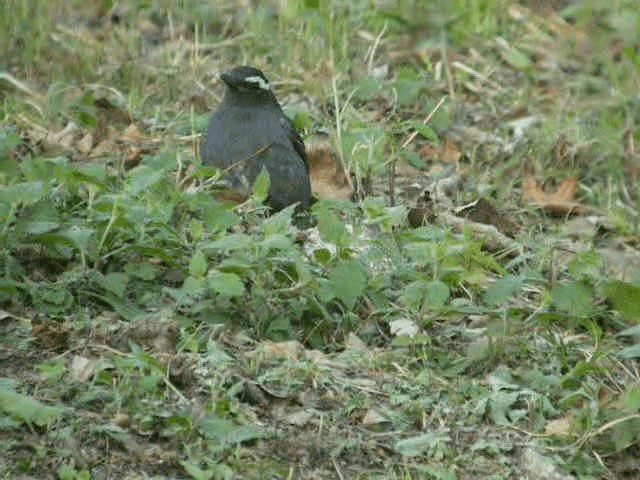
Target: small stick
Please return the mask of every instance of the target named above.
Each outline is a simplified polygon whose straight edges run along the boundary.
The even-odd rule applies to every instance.
[[[246,157],[239,160],[233,163],[222,171],[229,172],[234,168],[251,159],[256,157],[264,152],[270,148],[272,144],[271,143],[258,148],[257,150]]]
[[[447,95],[444,95],[439,101],[433,109],[422,122],[424,125],[428,124],[443,104],[447,98]],[[419,132],[415,131],[402,143],[401,148],[405,148],[415,139]]]

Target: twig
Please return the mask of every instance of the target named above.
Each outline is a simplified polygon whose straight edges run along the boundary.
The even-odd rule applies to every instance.
[[[233,163],[224,169],[223,168],[223,172],[229,172],[234,168],[254,158],[263,153],[270,148],[272,144],[270,143],[259,148],[254,152],[243,158]]]
[[[448,88],[449,94],[451,98],[455,98],[455,90],[453,82],[453,79],[448,61],[446,46],[445,35],[443,31],[442,35],[441,50],[441,60],[443,64],[447,81]]]
[[[386,20],[380,32],[377,37],[376,37],[372,46],[370,52],[367,64],[367,73],[371,74],[373,67],[373,63],[376,51],[380,43],[382,38],[385,33],[388,26],[388,22],[387,24]]]
[[[0,72],[0,80],[4,80],[12,85],[17,89],[36,99],[36,100],[40,102],[44,102],[45,98],[43,95],[35,91],[30,88],[24,83],[17,79],[13,76],[6,72]]]
[[[447,98],[447,95],[444,95],[429,114],[425,118],[422,123],[427,125],[440,108]],[[405,148],[415,139],[419,132],[415,131],[402,143],[401,148]]]

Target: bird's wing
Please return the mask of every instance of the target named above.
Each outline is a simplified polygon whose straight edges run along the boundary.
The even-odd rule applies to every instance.
[[[308,170],[308,162],[306,153],[306,149],[303,140],[299,134],[296,130],[292,122],[289,118],[282,114],[280,121],[281,125],[285,132],[289,140],[290,140],[299,156],[303,159],[305,165]]]

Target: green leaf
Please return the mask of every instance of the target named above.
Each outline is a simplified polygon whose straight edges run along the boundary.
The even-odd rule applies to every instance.
[[[196,250],[196,251],[190,260],[189,267],[189,272],[191,276],[198,277],[202,277],[206,274],[208,267],[208,263],[206,258],[204,254],[201,250]]]
[[[0,410],[12,417],[20,420],[28,424],[34,424],[38,426],[43,427],[51,423],[60,417],[64,411],[62,408],[49,406],[42,403],[28,396],[5,390],[0,390]]]
[[[89,240],[95,231],[93,228],[82,227],[73,225],[66,230],[59,233],[60,236],[67,239],[81,251],[86,251],[88,246]]]
[[[531,59],[527,55],[520,51],[514,48],[510,48],[505,50],[501,50],[500,54],[504,61],[511,66],[519,70],[528,70],[531,66]]]
[[[219,445],[232,446],[244,442],[264,438],[264,434],[260,430],[248,425],[244,426],[238,425],[231,421],[226,419],[208,417],[203,420],[197,427],[201,434],[206,438],[217,441]]]
[[[126,182],[126,190],[130,195],[135,196],[150,188],[165,177],[165,172],[161,170],[155,170],[146,165],[141,165],[129,171],[129,177]]]
[[[640,358],[640,344],[637,344],[632,346],[624,348],[617,353],[617,356],[621,358],[630,359],[635,359]]]
[[[365,101],[371,99],[376,93],[380,91],[382,84],[378,79],[369,75],[364,75],[357,80],[354,85],[356,89],[355,98]]]
[[[187,473],[195,480],[209,480],[214,477],[215,472],[211,470],[207,469],[202,469],[196,464],[192,462],[188,461],[182,461],[181,464]]]
[[[336,267],[333,268],[329,274],[330,288],[334,296],[343,302],[348,309],[352,309],[359,296],[363,293],[367,283],[367,278],[366,271],[360,263],[354,260],[348,260],[339,263]]]
[[[442,440],[440,437],[432,433],[427,433],[422,435],[411,437],[397,442],[394,449],[403,456],[406,457],[414,457],[419,456],[427,452],[436,447]]]
[[[502,304],[513,297],[522,287],[523,283],[523,279],[520,277],[512,275],[508,275],[501,278],[494,283],[485,291],[484,298],[485,303],[491,306],[496,306]]]
[[[446,284],[439,280],[435,280],[427,283],[426,288],[426,302],[428,306],[433,307],[441,307],[446,303],[450,296],[450,292],[449,288]]]
[[[422,306],[426,291],[428,282],[420,280],[409,283],[405,286],[403,294],[402,299],[407,306],[411,309],[415,310],[419,310]]]
[[[419,121],[415,120],[412,120],[408,122],[412,130],[416,131],[419,134],[426,140],[437,142],[439,138],[436,132],[429,126]]]
[[[394,84],[397,95],[398,102],[400,106],[407,106],[417,102],[423,90],[426,88],[427,84],[424,78],[421,78],[420,74],[415,69],[405,67],[398,70]]]
[[[15,184],[0,188],[0,203],[17,204],[29,205],[37,202],[43,197],[45,190],[43,181],[34,181]]]
[[[574,282],[570,283],[556,285],[551,291],[551,296],[552,304],[560,311],[575,317],[584,317],[589,315],[593,312],[594,306],[594,293],[592,287],[582,282]]]
[[[271,183],[270,181],[269,174],[264,166],[256,179],[252,187],[252,198],[259,203],[263,203],[267,199]]]
[[[95,278],[101,287],[105,290],[113,294],[120,299],[124,298],[129,277],[125,272],[114,272],[104,275],[103,275],[98,272],[94,272],[97,274]]]
[[[207,278],[208,284],[211,289],[223,296],[235,297],[244,295],[245,291],[244,285],[240,277],[233,273],[226,273],[213,270],[209,272]]]
[[[149,263],[142,263],[136,262],[134,263],[127,263],[125,266],[125,272],[134,278],[138,278],[146,281],[150,281],[156,278],[158,274],[158,267]]]
[[[0,131],[0,159],[6,156],[16,147],[22,143],[20,136],[12,132],[4,131]]]
[[[626,407],[633,411],[640,411],[640,384],[636,384],[628,387],[627,391],[624,393],[623,400]]]
[[[490,417],[494,424],[501,426],[508,426],[513,423],[509,418],[509,414],[512,406],[516,403],[519,397],[519,392],[508,392],[500,391],[492,394],[490,400]]]
[[[606,283],[603,289],[603,294],[611,303],[614,309],[618,311],[625,319],[635,321],[640,321],[640,287],[620,281],[616,280]]]
[[[336,214],[323,202],[319,202],[313,208],[318,224],[318,229],[322,240],[332,243],[339,246],[347,246],[350,242],[350,236],[344,224]]]
[[[234,233],[230,234],[227,234],[218,239],[201,245],[202,249],[206,251],[211,250],[218,252],[231,252],[237,250],[243,250],[251,246],[254,242],[254,238],[249,235],[242,233]]]

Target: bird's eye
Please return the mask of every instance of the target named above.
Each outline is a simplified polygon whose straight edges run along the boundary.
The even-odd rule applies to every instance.
[[[252,84],[254,84],[259,88],[268,91],[270,90],[270,85],[267,80],[259,76],[251,76],[245,78],[245,82]]]

